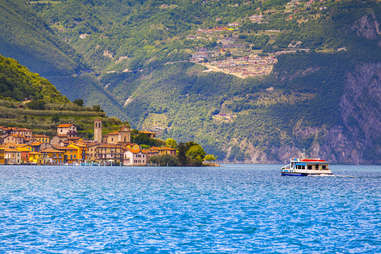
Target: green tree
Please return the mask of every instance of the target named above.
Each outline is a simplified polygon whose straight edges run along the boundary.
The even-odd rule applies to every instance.
[[[177,144],[176,140],[175,140],[172,138],[168,138],[166,141],[166,145],[171,148],[177,148]]]
[[[212,154],[207,154],[206,156],[205,154],[204,161],[215,161],[216,159],[216,157]]]
[[[82,107],[84,105],[84,101],[81,99],[77,99],[72,102],[75,103],[77,105]]]
[[[28,108],[36,110],[40,110],[45,109],[45,102],[42,100],[32,100],[32,101],[26,104]]]
[[[101,105],[93,105],[93,110],[99,112],[103,111],[102,110],[100,106]]]
[[[151,138],[149,136],[143,133],[141,133],[137,135],[132,135],[132,142],[140,145],[155,146],[162,146],[165,144],[163,140]]]
[[[180,143],[177,147],[177,157],[180,164],[181,165],[186,165],[187,163],[187,158],[186,154],[187,150],[187,145],[184,143]]]
[[[205,152],[201,145],[197,144],[194,145],[193,145],[187,150],[186,155],[186,156],[192,160],[203,161],[204,158],[206,153]]]
[[[55,114],[54,116],[53,114],[51,121],[55,123],[59,122],[60,118],[59,119],[59,115]]]

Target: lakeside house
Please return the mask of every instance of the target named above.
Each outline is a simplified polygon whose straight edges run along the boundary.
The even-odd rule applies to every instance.
[[[104,165],[110,164],[113,165],[118,165],[122,164],[124,148],[120,145],[114,144],[104,144],[104,143],[96,146],[95,151],[95,161]]]
[[[146,152],[142,152],[144,151],[137,145],[135,145],[131,147],[127,147],[127,148],[123,155],[123,165],[126,166],[142,166],[147,165],[147,156]]]
[[[42,159],[44,163],[42,164],[55,165],[60,165],[64,163],[64,161],[65,151],[52,148],[47,148],[49,149],[42,150],[41,155],[42,153]]]
[[[5,164],[12,165],[18,165],[22,164],[21,156],[21,152],[16,149],[10,148],[5,148],[4,151],[4,160]]]

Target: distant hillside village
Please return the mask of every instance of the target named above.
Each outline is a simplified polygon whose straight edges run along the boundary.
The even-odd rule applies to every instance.
[[[77,127],[70,123],[57,125],[57,134],[51,138],[49,136],[33,134],[32,130],[24,128],[8,127],[4,127],[0,126],[0,164],[11,165],[19,165],[23,164],[36,165],[111,165],[138,166],[144,166],[148,164],[153,156],[163,155],[176,156],[176,149],[168,147],[152,147],[144,149],[138,144],[131,143],[131,131],[129,127],[123,126],[117,131],[102,135],[102,120],[94,120],[94,136],[93,140],[88,140],[78,137],[77,132]],[[139,133],[146,135],[150,138],[155,138],[155,132],[141,131]]]

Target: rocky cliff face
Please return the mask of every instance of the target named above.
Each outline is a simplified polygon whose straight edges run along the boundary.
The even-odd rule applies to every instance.
[[[343,87],[344,87],[338,107],[341,117],[335,126],[328,128],[324,126],[313,127],[309,126],[304,126],[298,123],[293,126],[292,135],[297,140],[312,140],[311,144],[307,147],[301,147],[294,145],[287,145],[273,146],[266,152],[251,149],[247,162],[257,163],[272,162],[286,162],[292,157],[321,157],[333,163],[376,164],[381,164],[381,62],[362,62],[355,65],[353,69],[346,72]],[[365,40],[379,41],[378,45],[381,46],[379,23],[373,13],[362,17],[351,26],[352,31],[358,36]]]
[[[302,127],[297,123],[293,128],[293,136],[297,139],[305,140],[312,139],[312,144],[308,147],[303,148],[290,145],[273,146],[268,153],[256,150],[253,147],[250,152],[250,158],[247,162],[255,163],[274,162],[286,162],[292,157],[319,157],[324,158],[333,163],[343,163],[366,164],[381,163],[381,63],[365,63],[357,66],[353,72],[347,72],[344,87],[344,92],[340,100],[339,110],[341,113],[340,123],[330,128],[324,126],[316,127]]]
[[[381,163],[381,62],[374,62],[357,64],[353,70],[346,73],[344,88],[344,92],[340,100],[341,125],[330,130],[323,140],[328,144],[322,147],[323,152],[334,155],[331,160],[336,162],[361,163]],[[351,27],[358,36],[368,40],[379,40],[380,31],[378,22],[373,12],[372,14],[363,16]]]
[[[352,29],[357,35],[358,36],[362,37],[369,40],[373,40],[377,39],[380,34],[380,29],[378,20],[376,18],[374,13],[371,13],[371,14],[363,16],[353,24]]]
[[[348,72],[345,87],[345,92],[341,99],[340,108],[342,115],[343,124],[347,132],[347,136],[349,140],[352,140],[353,146],[353,150],[357,151],[358,161],[356,161],[361,163],[374,162],[381,163],[381,158],[377,161],[373,161],[375,155],[381,155],[381,63],[368,63],[357,66],[355,72],[349,74]]]
[[[355,71],[346,73],[346,79],[344,87],[344,92],[340,100],[341,123],[329,129],[322,128],[310,128],[310,130],[304,130],[305,134],[301,138],[313,134],[320,139],[315,139],[311,147],[307,149],[309,151],[308,156],[325,158],[334,163],[347,163],[364,164],[381,163],[381,67],[381,63],[368,63],[356,66]]]

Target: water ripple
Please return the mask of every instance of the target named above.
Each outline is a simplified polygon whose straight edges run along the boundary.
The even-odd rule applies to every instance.
[[[381,167],[363,166],[334,166],[334,173],[353,177],[280,177],[278,165],[228,165],[220,168],[168,168],[72,167],[19,167],[5,166],[0,168],[0,252],[49,252],[58,253],[109,252],[214,253],[250,253],[334,252],[381,253]]]

